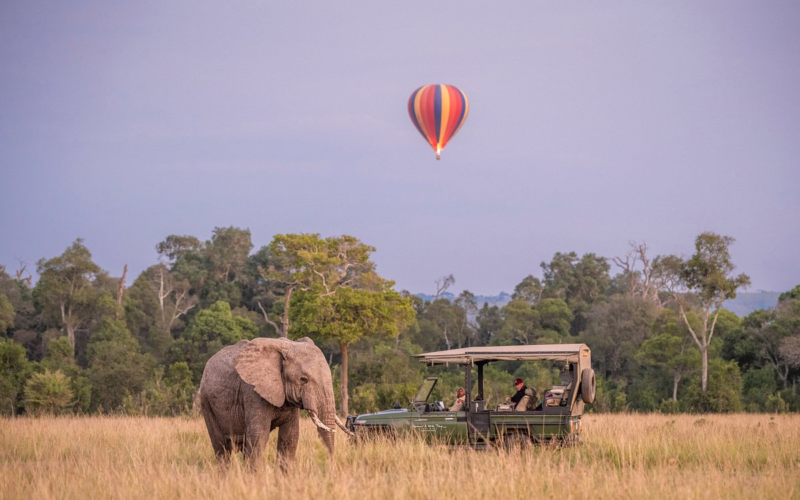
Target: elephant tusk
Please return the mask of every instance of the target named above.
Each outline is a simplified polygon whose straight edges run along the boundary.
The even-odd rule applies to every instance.
[[[346,427],[341,421],[337,415],[334,415],[335,420],[338,426],[343,430],[349,435],[351,436],[355,436],[355,434]]]
[[[310,411],[309,412],[309,413],[313,423],[319,427],[319,428],[328,432],[335,433],[335,429],[332,429],[328,427],[322,422],[319,419],[314,412]]]

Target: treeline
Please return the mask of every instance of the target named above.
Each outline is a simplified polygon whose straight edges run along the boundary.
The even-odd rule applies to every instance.
[[[41,413],[116,413],[170,415],[190,413],[205,361],[222,347],[259,336],[312,337],[332,366],[341,411],[352,414],[408,402],[425,374],[440,375],[439,398],[451,398],[464,375],[457,367],[424,367],[411,356],[424,352],[470,346],[586,342],[591,348],[599,385],[594,411],[780,412],[800,410],[797,382],[800,375],[800,286],[782,294],[776,308],[757,311],[741,319],[721,306],[750,282],[746,275],[736,273],[728,250],[734,239],[710,233],[698,235],[691,257],[649,256],[645,244],[633,244],[625,255],[605,259],[594,254],[556,253],[550,262],[541,263],[542,277],[523,277],[507,306],[477,306],[474,295],[466,290],[451,301],[440,297],[456,281],[452,275],[436,279],[434,299],[427,301],[402,290],[378,274],[370,256],[375,249],[350,236],[324,238],[314,234],[279,235],[255,253],[249,230],[217,227],[209,240],[173,235],[156,245],[158,260],[126,287],[126,269],[116,278],[98,266],[80,238],[58,256],[36,262],[36,284],[24,265],[12,271],[0,265],[0,414]],[[519,376],[542,391],[557,380],[557,367],[505,362],[487,367],[487,389],[491,399],[511,394],[511,380]]]

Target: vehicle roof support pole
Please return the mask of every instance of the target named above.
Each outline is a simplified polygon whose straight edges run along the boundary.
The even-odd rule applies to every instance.
[[[478,374],[478,393],[477,400],[484,400],[484,379],[483,374],[484,367],[486,363],[484,362],[477,362]]]
[[[471,396],[472,376],[472,364],[473,363],[469,362],[465,364],[465,381],[466,401],[468,402],[472,400]]]

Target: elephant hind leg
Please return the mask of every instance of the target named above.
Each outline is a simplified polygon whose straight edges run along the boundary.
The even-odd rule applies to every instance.
[[[216,457],[219,462],[228,462],[233,451],[231,442],[222,431],[216,417],[208,404],[204,400],[201,405],[202,412],[206,425],[214,452]]]

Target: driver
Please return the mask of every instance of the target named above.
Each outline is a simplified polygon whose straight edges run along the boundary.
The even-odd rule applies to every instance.
[[[465,403],[466,395],[464,387],[459,387],[457,391],[457,397],[454,404],[448,408],[448,411],[459,411],[463,410]]]

